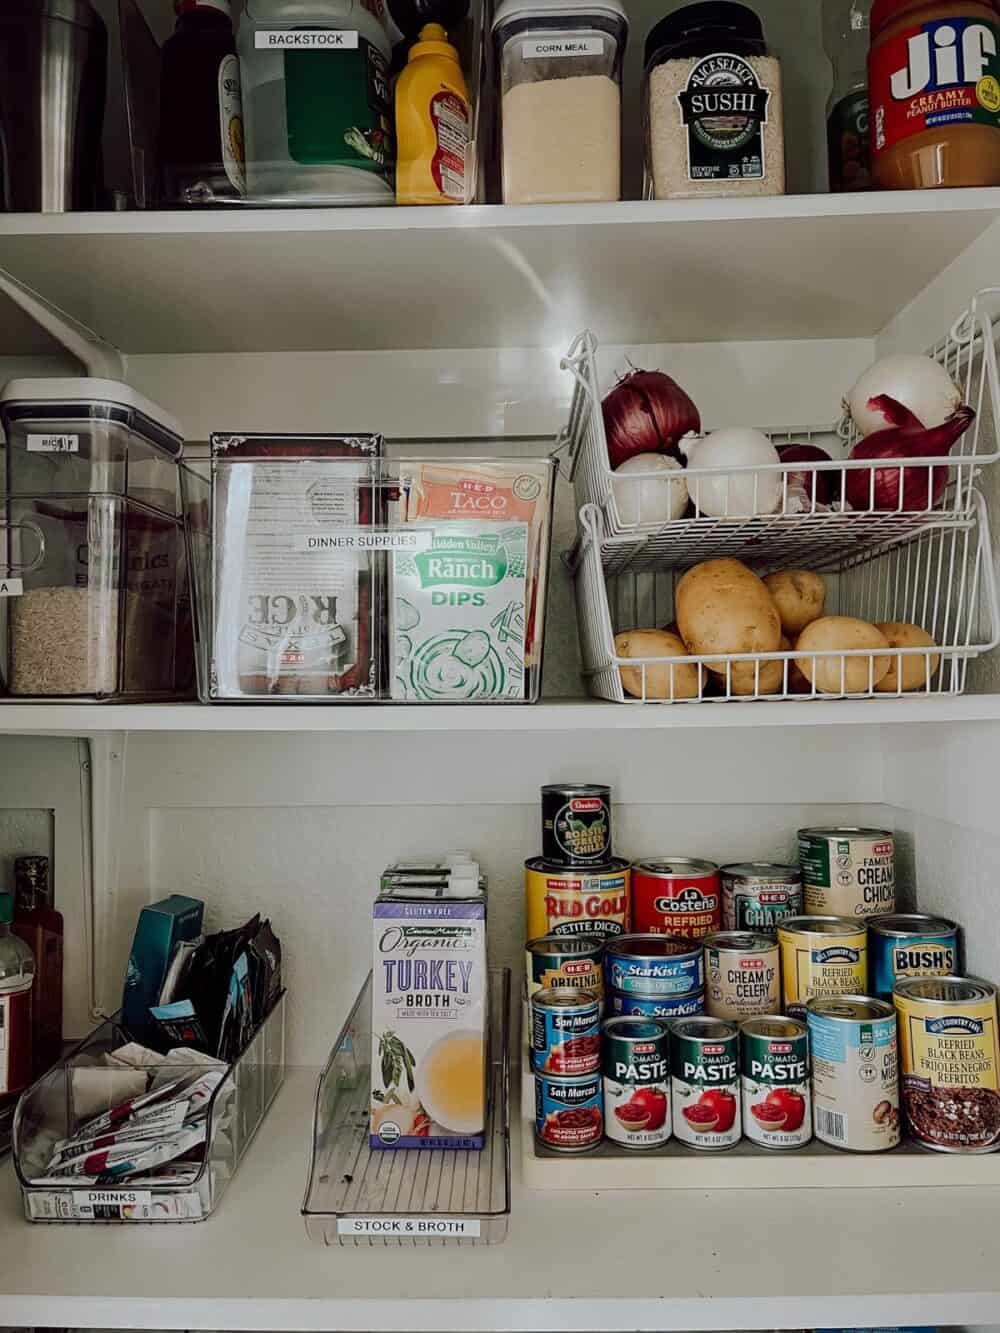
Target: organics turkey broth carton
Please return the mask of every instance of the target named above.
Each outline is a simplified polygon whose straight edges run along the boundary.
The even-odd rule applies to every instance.
[[[474,878],[435,887],[387,886],[374,904],[374,933],[370,1147],[482,1149],[484,1142],[486,1091],[488,978],[486,955],[486,896],[479,880]]]

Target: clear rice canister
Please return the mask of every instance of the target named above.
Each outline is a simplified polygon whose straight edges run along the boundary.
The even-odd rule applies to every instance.
[[[621,70],[627,35],[627,19],[620,0],[605,0],[590,6],[557,3],[553,0],[503,0],[496,10],[493,27],[500,81],[501,153],[504,203],[512,204],[617,201],[621,196]]]

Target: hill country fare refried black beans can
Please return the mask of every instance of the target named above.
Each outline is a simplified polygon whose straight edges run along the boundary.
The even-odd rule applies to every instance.
[[[894,834],[881,828],[845,827],[803,828],[798,831],[799,856],[804,888],[805,915],[830,915],[851,918],[863,918],[895,912]]]
[[[720,872],[722,891],[722,928],[727,931],[751,931],[775,938],[778,923],[782,918],[801,914],[803,909],[801,872],[798,867],[764,862],[750,862],[724,865]]]
[[[542,818],[542,859],[549,863],[569,868],[579,868],[604,864],[612,858],[610,787],[603,785],[578,783],[545,785],[541,790]]]

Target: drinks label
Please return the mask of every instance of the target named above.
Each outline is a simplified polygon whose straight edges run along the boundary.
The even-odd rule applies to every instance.
[[[254,38],[255,49],[274,50],[299,50],[308,49],[331,50],[356,50],[359,46],[359,35],[358,31],[317,29],[269,29],[255,31]]]

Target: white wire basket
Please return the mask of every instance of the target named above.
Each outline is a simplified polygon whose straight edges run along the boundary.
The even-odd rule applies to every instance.
[[[878,509],[874,474],[887,463],[847,458],[856,438],[851,423],[765,431],[775,444],[818,444],[833,458],[831,462],[787,463],[726,469],[689,467],[668,476],[672,484],[686,485],[692,500],[683,516],[667,522],[644,518],[642,486],[650,481],[664,485],[664,472],[634,472],[616,477],[609,463],[601,403],[597,339],[588,330],[577,337],[562,364],[576,380],[564,443],[569,449],[577,506],[594,505],[601,511],[606,538],[605,565],[611,571],[642,558],[648,566],[690,564],[698,560],[724,556],[753,560],[765,555],[788,565],[815,565],[818,558],[844,559],[943,522],[963,522],[971,513],[973,484],[981,468],[1000,457],[995,423],[1000,422],[1000,394],[993,326],[981,303],[997,289],[981,292],[928,354],[946,368],[977,417],[948,455],[899,462],[896,509]],[[848,474],[864,473],[868,484],[850,486],[864,497],[860,506],[847,503]],[[701,512],[700,497],[710,486],[717,517]],[[832,497],[822,504],[823,474],[832,475]],[[793,474],[805,472],[809,490],[792,482]],[[778,498],[773,512],[758,513],[773,496]],[[948,480],[942,495],[937,484],[945,468]]]
[[[873,623],[904,622],[919,625],[933,637],[936,646],[834,652],[784,651],[723,656],[621,657],[616,650],[615,635],[630,630],[667,627],[674,619],[673,591],[683,571],[667,560],[654,568],[646,551],[611,561],[612,572],[602,565],[602,549],[628,549],[629,539],[605,540],[601,512],[596,506],[585,506],[580,513],[580,537],[569,561],[574,578],[584,679],[592,696],[615,702],[658,703],[881,698],[959,694],[964,691],[969,661],[1000,642],[1000,612],[985,501],[977,490],[971,490],[969,515],[945,515],[909,536],[849,554],[813,549],[809,568],[823,574],[827,587],[826,615],[850,616]],[[916,688],[904,689],[903,660],[915,661]],[[782,552],[777,558],[756,562],[761,575],[787,565]],[[884,658],[891,660],[887,679],[880,670]],[[624,687],[621,669],[627,669],[631,690]]]

